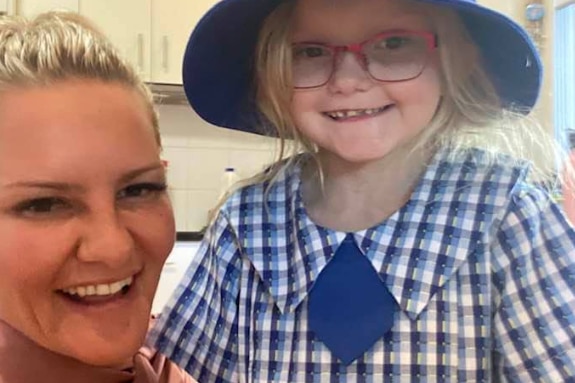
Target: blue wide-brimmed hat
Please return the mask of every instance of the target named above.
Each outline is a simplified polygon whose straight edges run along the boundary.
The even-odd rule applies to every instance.
[[[259,130],[258,114],[254,99],[253,61],[259,31],[265,18],[283,1],[295,0],[221,0],[201,19],[191,35],[185,52],[183,66],[183,83],[187,98],[194,110],[206,121],[217,126],[259,134],[266,134]],[[506,16],[476,4],[475,0],[416,0],[456,10],[480,50],[485,67],[505,108],[529,113],[538,98],[542,79],[542,65],[536,49],[525,30]]]

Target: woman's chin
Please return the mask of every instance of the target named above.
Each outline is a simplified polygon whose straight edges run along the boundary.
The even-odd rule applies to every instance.
[[[116,327],[112,323],[103,321],[96,326],[87,323],[83,326],[70,326],[69,331],[55,338],[60,338],[59,344],[46,344],[45,347],[74,359],[90,365],[106,367],[120,366],[124,365],[131,360],[133,356],[143,344],[148,328],[148,317],[144,316],[140,318],[134,318]]]
[[[99,366],[113,366],[120,365],[131,359],[143,343],[149,326],[151,305],[152,298],[139,290],[137,283],[135,288],[120,298],[104,302],[77,302],[70,300],[63,302],[60,313],[59,323],[52,334],[46,338],[44,345],[48,348],[88,364]]]
[[[101,367],[106,367],[122,369],[130,366],[131,360],[143,343],[145,334],[137,339],[120,339],[108,341],[101,340],[90,343],[86,342],[84,347],[79,347],[75,346],[68,351],[66,355],[85,364]]]

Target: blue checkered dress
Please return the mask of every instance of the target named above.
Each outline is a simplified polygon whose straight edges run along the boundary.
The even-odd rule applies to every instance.
[[[346,234],[315,225],[306,214],[300,192],[300,169],[297,165],[285,170],[271,188],[264,208],[264,185],[249,186],[237,192],[228,200],[208,232],[195,259],[147,341],[191,373],[200,383],[223,382],[399,382],[411,383],[460,382],[575,382],[575,233],[560,210],[543,191],[526,182],[527,166],[512,167],[503,162],[487,167],[480,151],[472,151],[455,161],[441,152],[435,156],[407,204],[378,226],[354,233],[355,239],[400,306],[392,329],[361,357],[346,367],[307,329],[307,294]]]

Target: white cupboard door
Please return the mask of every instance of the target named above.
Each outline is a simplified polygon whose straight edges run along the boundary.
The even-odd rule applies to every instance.
[[[0,0],[0,15],[10,15],[14,14],[14,4],[12,0]]]
[[[37,16],[39,13],[56,10],[64,10],[78,12],[79,0],[41,0],[43,1],[35,0],[17,0],[16,4],[16,14],[30,18]]]
[[[150,54],[151,40],[150,24],[151,20],[151,0],[80,0],[79,12],[92,20],[111,40],[120,51],[124,58],[131,62],[145,81],[149,81],[151,72]]]
[[[152,0],[152,39],[152,81],[161,83],[182,84],[182,61],[187,42],[191,32],[200,18],[215,4],[218,0]]]

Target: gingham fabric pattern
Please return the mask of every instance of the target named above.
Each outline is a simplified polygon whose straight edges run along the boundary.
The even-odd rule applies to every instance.
[[[196,257],[148,340],[202,383],[221,382],[403,382],[407,383],[472,382],[528,382],[575,383],[575,233],[560,210],[543,191],[527,183],[528,166],[509,166],[504,160],[488,166],[481,151],[472,150],[465,157],[453,158],[442,151],[436,155],[405,206],[376,227],[354,233],[355,239],[400,306],[391,330],[359,359],[345,367],[307,328],[307,294],[346,234],[317,226],[307,217],[300,193],[300,168],[297,164],[285,170],[271,188],[264,206],[264,185],[249,186],[232,195],[209,230]]]

